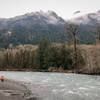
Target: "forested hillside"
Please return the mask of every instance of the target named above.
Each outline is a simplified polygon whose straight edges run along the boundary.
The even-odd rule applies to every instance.
[[[41,39],[42,40],[44,38],[48,39],[51,42],[61,42],[64,37],[64,25],[66,22],[54,12],[53,11],[49,11],[46,13],[41,11],[39,12],[31,13],[20,16],[14,17],[15,18],[5,19],[0,19],[0,46],[1,48],[5,48],[9,47],[10,44],[13,44],[15,46],[21,44],[34,44],[34,45],[39,43]]]
[[[93,30],[94,29],[95,31],[95,26],[97,26],[93,23],[96,22],[99,24],[100,20],[100,13],[99,11],[95,13],[91,13],[83,16],[77,17],[79,18],[71,19],[70,21],[66,21],[62,18],[58,16],[55,12],[51,11],[45,12],[42,11],[38,12],[28,13],[26,14],[21,16],[17,16],[13,18],[10,18],[6,19],[0,18],[0,48],[7,48],[11,45],[16,46],[22,44],[33,44],[35,45],[39,43],[40,41],[41,40],[45,38],[46,40],[47,38],[49,42],[54,42],[59,43],[63,41],[63,40],[67,40],[68,42],[69,37],[66,36],[65,26],[71,21],[79,25],[79,31],[77,35],[78,38],[78,42],[81,44],[92,44],[94,43],[96,38],[94,34],[91,30],[91,29]]]

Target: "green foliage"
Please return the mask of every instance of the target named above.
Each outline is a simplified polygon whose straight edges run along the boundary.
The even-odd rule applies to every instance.
[[[64,43],[63,42],[60,48],[60,58],[61,66],[63,69],[67,69],[72,68],[72,64],[71,51],[70,49],[66,48],[66,44]]]
[[[61,44],[62,45],[58,47],[54,46],[53,46],[46,41],[41,41],[37,50],[36,55],[36,63],[38,68],[41,69],[49,69],[50,67],[54,67],[58,68],[62,67],[63,69],[67,69],[72,67],[72,63],[71,52],[70,50],[66,48],[66,44],[65,43]]]
[[[38,48],[36,52],[36,66],[40,69],[46,69],[47,65],[46,67],[45,60],[48,50],[49,46],[49,44],[47,40],[41,40],[39,44]]]

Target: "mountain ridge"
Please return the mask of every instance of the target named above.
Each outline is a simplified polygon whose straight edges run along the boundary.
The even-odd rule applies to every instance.
[[[92,25],[94,22],[93,22],[96,19],[97,21],[99,21],[100,24],[100,10],[98,10],[97,12],[91,12],[91,13],[82,14],[82,15],[80,15],[80,16],[76,17],[69,20],[70,21],[77,24],[89,24],[89,22],[92,22]],[[93,21],[92,20],[93,20]],[[91,24],[90,25],[91,25]]]
[[[41,39],[43,38],[47,38],[49,41],[54,42],[60,42],[62,41],[61,36],[62,38],[64,30],[63,28],[64,24],[66,24],[65,20],[57,15],[56,13],[52,11],[45,12],[39,11],[41,12],[37,12],[29,13],[24,15],[11,18],[5,19],[0,19],[0,47],[5,47],[6,49],[9,45],[10,44],[14,44],[15,46],[21,44],[38,44]]]
[[[57,42],[57,43],[67,39],[64,34],[65,32],[65,24],[72,22],[79,25],[80,29],[79,34],[78,34],[81,41],[84,41],[79,43],[83,43],[89,44],[94,42],[96,40],[91,32],[88,32],[88,27],[94,27],[94,22],[95,18],[97,20],[98,18],[100,22],[100,11],[94,13],[90,13],[85,15],[83,15],[74,19],[74,18],[70,20],[65,21],[65,19],[64,19],[59,16],[53,11],[44,12],[42,11],[38,11],[40,12],[35,12],[29,13],[19,16],[18,16],[11,18],[0,18],[0,46],[1,48],[5,48],[9,47],[10,44],[13,44],[14,46],[22,44],[38,44],[41,39],[45,38],[49,40],[51,42]]]

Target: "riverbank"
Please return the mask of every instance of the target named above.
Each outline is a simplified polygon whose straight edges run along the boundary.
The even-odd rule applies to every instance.
[[[80,74],[93,75],[100,75],[100,72],[87,72],[89,71],[83,68],[79,69],[80,70],[74,69],[76,70],[71,69],[67,70],[59,69],[48,70],[44,70],[38,69],[39,70],[35,69],[14,69],[10,68],[12,69],[0,69],[0,71],[14,71],[27,72],[50,72],[63,73],[73,73]]]
[[[16,82],[12,80],[6,80],[3,82],[0,81],[0,100],[38,100],[35,98],[31,98],[29,97],[31,93],[30,92],[26,87],[26,86],[19,82]]]
[[[0,71],[18,71],[35,72],[57,72],[72,73],[76,73],[93,75],[97,74],[100,75],[100,45],[77,45],[77,46],[79,49],[80,54],[81,54],[78,59],[82,58],[80,61],[78,60],[78,66],[71,67],[73,62],[71,59],[73,58],[73,54],[71,50],[72,50],[72,46],[66,46],[65,52],[66,51],[68,51],[72,54],[64,56],[65,58],[60,58],[63,57],[62,54],[63,53],[57,52],[52,53],[55,54],[57,53],[57,55],[52,58],[53,57],[49,58],[44,58],[48,60],[48,59],[51,60],[47,63],[45,62],[41,62],[41,64],[43,63],[44,65],[39,65],[38,67],[38,64],[35,57],[36,57],[35,52],[36,49],[28,48],[23,47],[23,49],[21,48],[17,49],[19,48],[8,49],[2,50],[0,52]],[[60,45],[53,47],[54,51],[58,51],[55,49],[61,50],[61,49]],[[60,59],[65,59],[67,59],[66,56],[68,56],[69,65],[67,65],[67,60],[66,60],[66,64],[65,61],[65,60],[64,61]],[[45,68],[43,68],[43,66],[47,67]],[[42,57],[40,58],[42,58],[45,59]],[[62,61],[62,65],[61,63]],[[46,65],[44,64],[46,63]],[[65,65],[65,69],[64,67]],[[38,61],[39,63],[39,60]],[[52,66],[49,66],[50,65]]]

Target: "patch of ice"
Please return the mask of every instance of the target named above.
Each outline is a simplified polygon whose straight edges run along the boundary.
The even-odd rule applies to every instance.
[[[79,87],[80,90],[88,90],[88,88],[83,87]]]
[[[68,93],[73,94],[74,94],[74,92],[70,90],[69,89]]]
[[[61,83],[60,87],[64,87],[66,85],[62,84]]]

